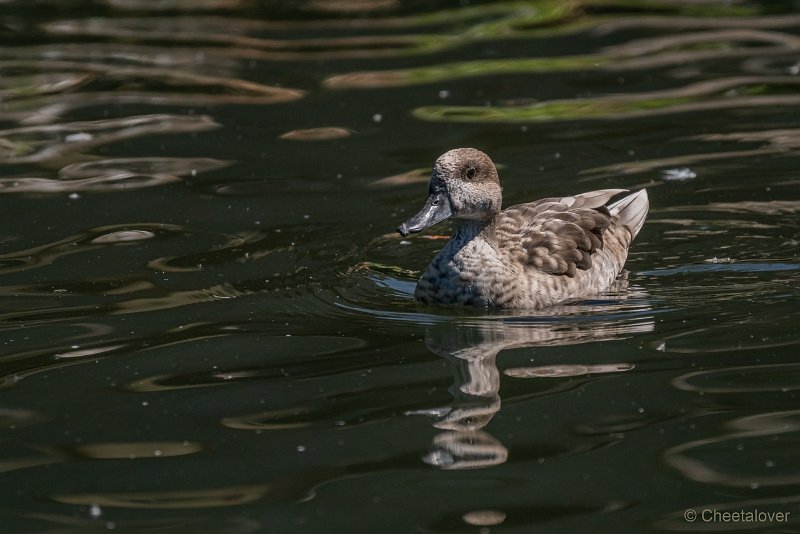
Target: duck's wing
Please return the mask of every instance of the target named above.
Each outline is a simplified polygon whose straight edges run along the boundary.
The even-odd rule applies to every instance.
[[[612,223],[612,216],[605,204],[615,195],[626,190],[607,189],[561,198],[549,198],[510,207],[499,214],[496,229],[497,241],[502,251],[515,261],[528,268],[533,268],[550,274],[574,277],[578,270],[589,270],[592,265],[592,255],[603,246],[603,231]]]

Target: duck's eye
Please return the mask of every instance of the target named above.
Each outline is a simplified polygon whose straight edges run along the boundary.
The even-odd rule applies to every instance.
[[[469,180],[474,179],[477,173],[477,169],[475,167],[471,166],[466,169],[466,176]]]

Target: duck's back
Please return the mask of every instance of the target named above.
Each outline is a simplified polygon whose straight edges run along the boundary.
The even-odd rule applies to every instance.
[[[493,237],[496,246],[513,270],[519,270],[523,275],[512,290],[496,292],[492,299],[496,305],[511,307],[540,307],[598,292],[608,287],[621,271],[627,257],[628,248],[642,226],[649,207],[645,189],[606,206],[609,199],[624,190],[611,189],[595,191],[569,197],[544,199],[529,203],[512,206],[499,214]]]

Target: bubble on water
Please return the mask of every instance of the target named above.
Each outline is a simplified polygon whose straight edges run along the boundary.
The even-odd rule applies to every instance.
[[[95,518],[99,518],[102,514],[102,510],[100,506],[96,504],[92,504],[89,509],[89,513],[90,517]]]
[[[377,113],[372,116],[372,118],[373,122],[378,123],[382,122],[383,118],[382,114],[378,113]]]
[[[449,97],[450,96],[450,92],[447,90],[440,90],[438,94],[439,98],[441,99],[445,99]]]
[[[298,452],[302,452],[306,451],[306,447],[303,445],[298,445],[296,448],[296,449]]]

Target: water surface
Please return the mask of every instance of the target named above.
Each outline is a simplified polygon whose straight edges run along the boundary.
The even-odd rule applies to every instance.
[[[798,321],[800,317],[800,189],[798,147],[800,13],[791,2],[620,2],[608,0],[565,2],[230,1],[0,1],[0,195],[5,223],[0,234],[0,460],[2,525],[10,532],[80,532],[113,529],[141,532],[580,532],[726,531],[728,524],[685,520],[685,510],[794,512],[789,521],[739,523],[736,528],[760,532],[793,532],[800,520]],[[392,229],[422,205],[431,164],[440,153],[457,146],[474,146],[488,152],[500,167],[505,205],[596,188],[649,188],[652,212],[632,251],[624,280],[600,295],[537,312],[460,311],[415,306],[413,285],[447,233],[446,224],[404,241]]]

